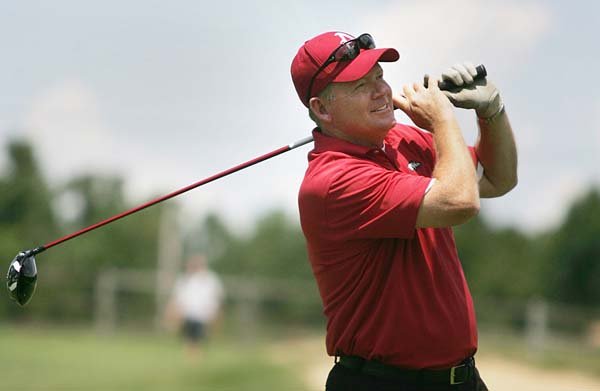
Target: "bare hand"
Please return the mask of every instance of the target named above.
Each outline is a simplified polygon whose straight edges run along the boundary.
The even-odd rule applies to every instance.
[[[423,84],[416,83],[403,86],[404,95],[393,97],[394,105],[400,109],[419,127],[427,130],[433,132],[436,127],[444,123],[455,120],[452,104],[449,100],[440,90],[438,86],[438,80],[434,79],[428,83],[429,87],[426,88]]]

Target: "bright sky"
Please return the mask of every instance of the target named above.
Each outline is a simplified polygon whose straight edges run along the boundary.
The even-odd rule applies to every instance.
[[[514,224],[526,230],[538,230],[559,223],[569,202],[600,180],[600,78],[596,75],[600,65],[600,3],[592,1],[445,0],[344,2],[336,0],[284,1],[118,1],[86,2],[57,0],[49,1],[5,1],[0,4],[0,145],[15,137],[31,139],[50,184],[56,187],[78,174],[95,171],[123,176],[130,201],[137,203],[167,193],[308,135],[313,125],[293,88],[288,67],[303,41],[325,31],[338,30],[356,35],[370,31],[379,47],[395,46],[401,54],[400,62],[383,65],[387,81],[398,91],[404,83],[422,80],[423,73],[437,74],[458,61],[486,64],[490,78],[501,91],[516,134],[520,155],[520,184],[510,195],[483,203],[483,214],[497,224]],[[245,227],[263,212],[280,206],[297,217],[296,197],[311,146],[306,146],[177,198],[190,220],[212,210]],[[475,142],[476,125],[472,114],[461,112],[458,116],[468,142]],[[7,160],[3,146],[0,163]],[[400,122],[409,121],[402,115],[396,114]]]

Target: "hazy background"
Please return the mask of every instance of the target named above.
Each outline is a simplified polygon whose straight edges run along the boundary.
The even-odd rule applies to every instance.
[[[515,130],[520,152],[519,187],[508,196],[484,204],[484,214],[499,224],[515,224],[527,230],[538,230],[557,223],[571,200],[600,179],[600,80],[594,72],[600,68],[600,53],[598,46],[600,5],[592,1],[477,1],[473,0],[373,1],[353,4],[334,0],[325,2],[227,1],[125,1],[82,2],[60,1],[3,2],[0,6],[0,46],[2,53],[0,80],[0,143],[17,136],[32,140],[50,185],[57,185],[75,174],[89,171],[115,173],[125,178],[127,196],[136,203],[148,199],[148,195],[165,193],[308,135],[312,125],[292,86],[289,69],[292,58],[303,41],[324,31],[341,30],[355,35],[370,31],[379,47],[394,46],[401,54],[400,62],[384,65],[387,80],[398,91],[404,83],[421,80],[424,73],[438,74],[449,65],[466,60],[485,64],[503,96]],[[214,208],[243,228],[260,212],[279,205],[296,217],[296,196],[310,146],[300,149],[180,198],[188,216],[200,216]],[[474,142],[477,128],[470,112],[459,117],[468,141]],[[76,202],[63,202],[58,209],[63,213],[75,213]]]
[[[336,0],[293,2],[261,1],[51,1],[0,2],[0,258],[6,266],[17,251],[40,245],[309,135],[313,125],[294,90],[289,71],[291,60],[304,41],[324,31],[339,30],[353,34],[372,33],[379,47],[396,47],[402,56],[398,63],[384,64],[385,77],[395,90],[465,60],[486,65],[490,78],[500,89],[516,135],[519,152],[519,186],[503,198],[484,201],[480,216],[454,230],[460,257],[475,302],[480,334],[478,365],[492,390],[551,391],[600,389],[600,127],[600,49],[600,4],[592,1],[495,1],[453,0],[341,2]],[[325,321],[298,220],[296,197],[306,166],[308,145],[154,207],[39,255],[37,293],[26,307],[18,307],[5,293],[0,295],[0,375],[6,389],[31,390],[165,390],[321,390],[332,363],[324,348]],[[220,320],[212,327],[200,361],[189,360],[174,330],[169,334],[163,318],[173,283],[188,254],[203,252],[225,285],[226,295]],[[474,143],[477,131],[473,113],[457,111],[467,140]],[[400,123],[408,120],[397,111]]]

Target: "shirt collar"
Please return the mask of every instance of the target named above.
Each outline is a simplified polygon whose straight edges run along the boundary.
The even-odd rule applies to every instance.
[[[328,151],[342,152],[351,155],[360,156],[364,156],[373,151],[379,149],[377,148],[364,146],[352,143],[348,141],[339,138],[326,135],[321,132],[319,128],[315,128],[312,133],[314,140],[314,148],[312,152],[317,154]]]

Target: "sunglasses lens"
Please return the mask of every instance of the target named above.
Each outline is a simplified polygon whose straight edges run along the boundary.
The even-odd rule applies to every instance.
[[[349,41],[343,45],[338,48],[334,54],[335,59],[333,61],[338,62],[348,61],[356,58],[359,53],[360,48],[356,41]]]
[[[333,56],[335,62],[348,61],[352,60],[358,56],[360,52],[360,49],[375,49],[375,44],[374,40],[370,34],[363,34],[355,39],[347,42],[341,46],[337,49]]]
[[[358,39],[360,43],[360,47],[364,49],[373,49],[375,48],[375,44],[374,40],[370,34],[362,34],[362,35],[358,37]]]

